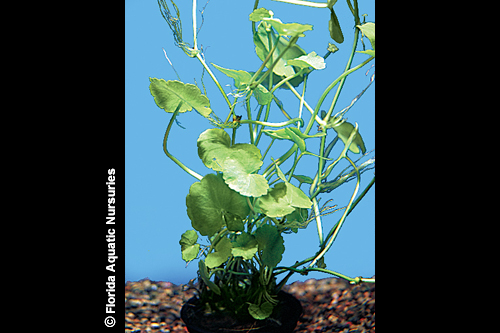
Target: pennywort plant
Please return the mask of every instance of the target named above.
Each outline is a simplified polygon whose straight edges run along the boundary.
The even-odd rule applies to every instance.
[[[251,316],[258,320],[268,318],[277,302],[277,294],[293,273],[306,274],[311,271],[321,271],[347,280],[352,283],[374,282],[374,279],[347,276],[326,268],[324,255],[330,249],[347,217],[374,184],[374,176],[366,188],[360,189],[361,174],[374,167],[374,157],[360,163],[361,158],[368,155],[357,123],[348,123],[343,116],[368,87],[359,94],[347,108],[337,111],[337,102],[347,76],[372,62],[375,56],[375,23],[360,20],[357,0],[346,0],[353,17],[355,31],[353,45],[343,73],[327,84],[316,105],[306,100],[306,89],[296,90],[301,84],[305,87],[316,71],[325,70],[325,60],[339,48],[330,41],[322,41],[327,53],[323,57],[314,51],[307,52],[297,44],[314,27],[309,24],[283,23],[272,10],[260,7],[257,0],[249,16],[256,56],[261,60],[261,65],[253,71],[223,67],[220,63],[208,65],[198,45],[197,0],[192,1],[192,44],[186,43],[178,6],[172,1],[158,0],[161,12],[172,31],[176,45],[182,49],[188,57],[196,58],[218,88],[221,98],[226,106],[227,115],[221,119],[211,108],[211,100],[194,84],[173,80],[150,78],[150,91],[157,106],[171,115],[164,138],[163,146],[165,154],[186,172],[198,180],[190,187],[186,200],[187,212],[192,228],[182,234],[180,242],[183,261],[190,262],[198,258],[200,299],[211,312],[230,307],[237,316]],[[207,120],[210,128],[198,135],[197,146],[198,156],[210,171],[204,176],[188,167],[166,149],[168,138],[177,115],[194,110]],[[299,258],[293,266],[278,266],[285,250],[284,234],[295,233],[308,226],[312,221],[318,231],[319,249],[313,244],[309,258]],[[331,39],[340,45],[345,40],[334,9],[336,0],[321,3],[298,0],[278,0],[292,5],[307,6],[330,11],[329,31]],[[352,179],[356,184],[346,207],[338,209],[328,205],[331,200],[320,206],[320,195],[328,194]],[[308,175],[295,174],[297,166],[307,154],[317,160],[317,168]],[[297,102],[298,110],[292,110],[275,96],[276,89],[285,88]],[[327,233],[323,232],[323,216],[337,211],[340,217]],[[249,143],[236,143],[236,132],[246,129],[249,133]],[[290,148],[286,151],[273,151],[275,140],[289,141]],[[226,93],[220,82],[232,78],[236,92]],[[284,115],[282,122],[268,122],[271,111]],[[319,151],[310,151],[305,142],[319,140]],[[246,115],[237,115],[235,109],[239,101],[245,105]],[[333,147],[341,143],[344,147],[338,156],[330,156]],[[263,135],[272,138],[268,147],[260,147]],[[322,107],[335,87],[335,94],[323,111]],[[346,160],[350,166],[339,171],[341,160]],[[282,169],[285,161],[291,161],[292,166],[288,170]],[[366,48],[356,52],[360,40]],[[207,242],[200,241],[200,236],[207,237]],[[303,113],[311,113],[308,121]],[[355,160],[354,155],[362,156]]]

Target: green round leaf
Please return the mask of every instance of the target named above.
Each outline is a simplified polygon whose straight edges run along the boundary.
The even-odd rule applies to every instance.
[[[201,134],[197,143],[199,156],[207,167],[211,168],[216,171],[222,171],[226,182],[230,188],[245,196],[258,197],[266,194],[269,187],[266,179],[261,175],[254,173],[259,170],[262,165],[260,150],[256,146],[249,144],[238,144],[231,146],[231,140],[228,133],[221,129],[209,129]]]
[[[227,157],[224,161],[224,166],[223,177],[227,184],[230,188],[245,196],[254,197],[259,197],[267,193],[269,186],[265,177],[259,174],[253,174],[253,172],[259,169],[263,162],[249,156],[241,151],[239,151]]]
[[[182,259],[187,262],[194,260],[198,256],[200,245],[195,242],[197,242],[198,236],[195,230],[188,230],[182,234],[181,239],[179,243],[181,246],[182,255]]]
[[[225,262],[226,262],[228,258],[231,254],[231,247],[232,249],[231,241],[227,238],[222,238],[215,247],[216,252],[209,253],[205,259],[205,263],[207,267],[212,268],[219,266]]]
[[[250,211],[245,197],[230,189],[220,175],[208,174],[199,182],[194,183],[190,188],[189,193],[186,198],[187,212],[193,226],[201,235],[210,237],[220,230],[226,223],[226,217],[228,214],[231,218],[242,220],[246,218]]]
[[[258,244],[254,236],[249,234],[246,232],[236,236],[236,239],[233,243],[232,251],[232,255],[236,257],[240,256],[247,260],[251,260],[255,254],[258,250]]]
[[[255,235],[260,251],[262,250],[262,263],[272,268],[276,267],[282,259],[282,255],[285,249],[284,244],[283,238],[275,226],[265,224],[256,230]]]
[[[274,307],[270,302],[266,301],[260,307],[256,304],[250,304],[248,309],[253,318],[257,320],[263,320],[269,317],[271,314]]]
[[[207,167],[212,169],[216,171],[222,171],[223,169],[221,163],[223,159],[227,156],[227,152],[230,147],[231,143],[231,139],[229,135],[222,129],[210,129],[203,132],[199,137],[197,141],[198,150],[198,154],[200,158]]]

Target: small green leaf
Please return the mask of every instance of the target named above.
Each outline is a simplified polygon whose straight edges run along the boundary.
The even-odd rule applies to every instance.
[[[300,148],[302,152],[306,152],[306,145],[304,139],[311,138],[316,138],[325,136],[326,134],[325,132],[321,132],[313,135],[307,135],[301,132],[299,128],[293,127],[289,127],[284,129],[276,130],[262,130],[265,134],[275,139],[285,140],[289,140],[297,144],[299,148]],[[318,156],[308,152],[306,153],[314,156]]]
[[[328,266],[324,263],[324,256],[322,257],[317,261],[316,266],[316,267],[324,269]]]
[[[275,164],[276,169],[278,176],[283,182],[287,182],[286,177],[279,167],[275,160],[273,159],[272,159]]]
[[[255,9],[249,16],[249,20],[255,22],[261,21],[262,19],[267,18],[272,18],[274,14],[273,13],[273,12],[268,10],[264,8],[257,8],[259,9]]]
[[[349,138],[355,127],[350,123],[344,122],[339,125],[336,125],[332,127],[337,133],[340,139],[346,144]],[[365,145],[362,138],[360,132],[359,134],[359,130],[349,148],[350,151],[357,154],[361,151],[364,154],[366,151]],[[332,120],[335,121],[335,119]],[[331,120],[330,119],[329,124]]]
[[[288,60],[286,65],[292,65],[301,68],[305,68],[312,67],[317,70],[321,69],[325,69],[326,65],[323,57],[319,56],[313,51],[307,55],[301,56],[297,58]]]
[[[236,257],[242,257],[246,260],[251,260],[255,254],[258,250],[258,244],[254,236],[249,234],[245,232],[239,235],[236,235],[236,239],[233,243],[232,248],[232,255]]]
[[[374,57],[375,57],[375,50],[367,50],[363,51],[355,51],[358,53],[366,54],[371,56]]]
[[[250,211],[246,199],[242,196],[228,187],[220,175],[208,174],[199,182],[194,183],[190,188],[189,193],[186,198],[187,212],[193,226],[201,235],[210,237],[220,230],[226,223],[226,215],[230,214],[235,218],[242,220],[246,218]]]
[[[251,79],[253,75],[248,72],[241,70],[237,70],[227,69],[219,66],[212,63],[215,67],[226,75],[234,79],[234,83],[237,88],[244,91],[247,89]],[[272,95],[261,83],[254,89],[254,96],[260,105],[267,105],[272,99]],[[249,88],[247,92],[250,92]]]
[[[301,152],[305,152],[306,150],[306,145],[304,140],[295,133],[296,132],[291,129],[293,128],[285,128],[285,131],[293,142],[296,143],[301,151]]]
[[[279,130],[262,130],[263,133],[267,135],[271,137],[271,138],[283,140],[281,139],[290,140],[291,140],[290,136],[288,134],[285,130],[286,129],[281,129]]]
[[[261,258],[263,264],[271,268],[271,269],[277,266],[282,259],[282,255],[285,251],[284,242],[283,238],[276,227],[271,225],[265,224],[256,230],[255,235],[258,244],[259,250],[263,252]]]
[[[219,295],[221,295],[221,292],[219,287],[209,279],[208,274],[207,268],[203,260],[199,260],[199,270],[200,276],[205,284],[214,292]]]
[[[292,140],[292,139],[289,134],[285,129],[282,129],[278,130],[262,130],[265,134],[273,138],[277,139],[281,139]],[[326,135],[326,133],[322,132],[312,135],[306,135],[301,132],[298,128],[294,127],[290,127],[289,129],[302,139],[313,138],[317,138],[322,137]]]
[[[253,318],[257,320],[263,320],[267,318],[271,315],[272,312],[274,307],[270,302],[266,301],[260,307],[256,304],[250,304],[248,309]]]
[[[222,238],[215,247],[216,252],[209,253],[205,259],[205,263],[207,267],[212,268],[219,266],[225,262],[226,262],[228,258],[231,254],[231,247],[232,249],[231,241],[227,238]]]
[[[181,246],[182,255],[182,259],[187,262],[194,260],[198,256],[200,245],[195,242],[197,242],[198,236],[195,230],[188,230],[182,234],[181,239],[179,243]]]
[[[299,128],[293,127],[289,127],[284,129],[276,130],[262,130],[265,134],[275,139],[285,140],[289,140],[297,144],[301,151],[304,152],[306,151],[306,145],[304,139],[311,138],[321,137],[326,135],[326,132],[321,132],[314,135],[306,135],[301,132]]]
[[[167,112],[174,113],[180,102],[180,107],[179,112],[191,111],[194,107],[198,112],[205,117],[209,116],[211,112],[209,99],[204,95],[203,95],[198,87],[192,84],[186,84],[182,82],[174,80],[166,81],[162,79],[152,78],[150,76],[150,84],[149,88],[151,94],[154,98],[156,105]]]
[[[294,212],[290,214],[286,215],[286,221],[283,225],[284,228],[288,228],[294,232],[295,233],[297,233],[299,228],[304,229],[305,229],[311,220],[308,220],[308,210],[303,208],[296,208]]]
[[[313,26],[308,24],[290,23],[284,23],[280,20],[276,18],[262,18],[263,22],[266,22],[272,25],[273,28],[277,31],[279,35],[284,36],[295,36],[304,37],[304,32],[309,30],[313,30]]]
[[[293,175],[293,177],[297,179],[300,183],[304,183],[311,184],[313,183],[313,179],[307,176],[301,175]]]
[[[272,100],[273,98],[273,94],[272,94],[261,84],[259,84],[255,89],[253,95],[256,99],[259,104],[261,105],[265,105],[269,104]]]
[[[329,23],[329,29],[331,38],[340,44],[344,41],[344,37],[337,17],[332,7],[331,10],[331,17]]]
[[[212,64],[213,66],[226,75],[234,79],[236,87],[240,88],[243,85],[247,85],[253,76],[248,73],[248,72],[241,70],[226,69],[213,63]]]
[[[363,36],[365,36],[369,39],[372,46],[373,50],[375,50],[375,23],[371,22],[368,22],[362,25],[358,25],[355,27],[358,27],[361,31]]]

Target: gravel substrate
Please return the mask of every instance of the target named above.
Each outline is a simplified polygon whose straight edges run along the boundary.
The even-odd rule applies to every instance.
[[[329,278],[320,280],[310,279],[304,282],[295,282],[282,288],[301,300],[304,311],[303,315],[299,320],[295,332],[332,332],[355,333],[375,332],[375,284],[365,283],[354,286],[343,280],[334,278]],[[168,282],[157,282],[145,279],[135,282],[127,282],[125,286],[125,332],[165,332],[188,333],[180,316],[180,310],[185,301],[194,296],[196,291],[192,289],[183,291],[183,286],[178,286]]]

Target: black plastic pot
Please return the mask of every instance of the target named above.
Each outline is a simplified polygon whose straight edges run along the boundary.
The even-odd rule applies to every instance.
[[[299,301],[293,296],[281,290],[278,294],[279,303],[273,312],[273,315],[265,320],[254,320],[246,322],[239,322],[234,318],[227,315],[204,315],[199,305],[199,301],[197,297],[193,297],[184,304],[181,310],[181,317],[188,329],[190,333],[246,332],[248,330],[253,333],[292,333],[296,326],[298,320],[302,314],[303,310]]]

